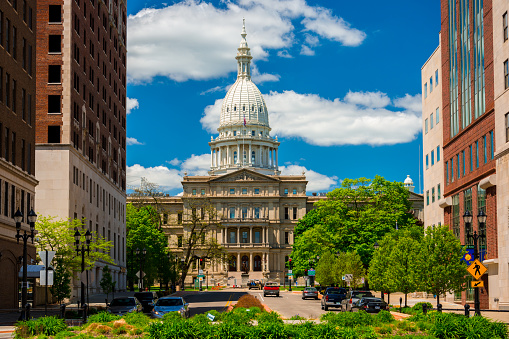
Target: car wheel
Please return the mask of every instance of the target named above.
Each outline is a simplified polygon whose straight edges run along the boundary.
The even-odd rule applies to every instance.
[[[321,305],[321,309],[324,310],[324,307],[322,303]]]
[[[324,307],[325,312],[326,311],[328,311],[328,307],[326,304]]]

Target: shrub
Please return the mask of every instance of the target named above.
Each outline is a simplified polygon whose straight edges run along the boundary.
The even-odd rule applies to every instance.
[[[319,318],[323,321],[327,321],[335,326],[345,327],[366,326],[374,324],[375,317],[373,317],[369,314],[364,311],[360,311],[358,312],[343,312],[337,313],[329,312],[323,315]]]
[[[105,323],[113,321],[120,319],[120,317],[118,316],[105,311],[102,311],[98,313],[93,315],[91,315],[88,319],[88,323]]]
[[[248,294],[244,294],[246,295],[241,296],[238,300],[234,307],[235,308],[244,307],[242,308],[247,308],[256,307],[260,309],[264,309],[263,305],[262,304],[259,299],[258,300],[255,296]]]
[[[265,322],[261,323],[257,326],[252,328],[253,332],[255,332],[257,338],[264,339],[287,339],[289,336],[287,329],[282,321],[276,321],[274,322]]]
[[[422,305],[425,304],[426,304],[428,310],[432,309],[433,307],[433,305],[431,303],[427,302],[417,302],[411,309],[414,311],[421,311],[422,313]]]
[[[277,313],[273,311],[271,312],[263,312],[259,314],[256,318],[259,324],[268,323],[283,323],[282,319],[281,318],[278,313]]]
[[[15,338],[26,338],[31,336],[40,335],[44,335],[51,336],[55,335],[59,332],[64,331],[67,327],[65,321],[54,316],[47,316],[36,319],[30,319],[32,320],[18,322],[15,326]]]
[[[304,323],[292,325],[288,325],[287,328],[288,334],[290,338],[297,339],[303,339],[314,338],[316,337],[315,333],[316,325],[312,322],[309,321]]]
[[[214,321],[221,321],[224,314],[225,313],[221,313],[216,310],[211,310],[207,313],[209,313],[214,316]]]
[[[142,313],[136,312],[132,312],[134,313],[129,313],[125,314],[122,318],[127,322],[127,324],[135,326],[139,328],[144,329],[151,322],[150,318],[146,315]]]
[[[179,314],[180,319],[176,321],[169,321],[169,319],[178,319],[174,317],[172,318],[169,317],[165,320],[163,316],[163,322],[153,322],[147,329],[149,334],[149,338],[154,339],[192,339],[196,338],[195,334],[196,328],[191,322],[187,321],[183,321]]]
[[[295,315],[288,319],[291,320],[303,320],[307,319],[303,317],[297,314],[298,315]]]
[[[378,314],[375,315],[376,321],[380,323],[390,323],[394,321],[395,320],[394,317],[390,312],[385,310],[381,310]]]

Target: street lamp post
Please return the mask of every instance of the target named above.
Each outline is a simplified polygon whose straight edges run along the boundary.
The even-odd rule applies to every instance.
[[[21,223],[23,219],[23,213],[18,209],[14,215],[14,219],[16,224],[17,235],[16,233],[17,242],[19,243],[19,238],[23,239],[23,264],[22,287],[22,312],[19,320],[27,320],[27,280],[27,242],[30,237],[33,244],[35,228],[35,223],[37,216],[32,208],[28,215],[28,220],[30,227],[30,234],[27,234],[26,230],[23,231],[23,234],[20,234],[21,227]]]
[[[467,231],[467,239],[473,239],[474,253],[474,260],[479,258],[478,243],[478,239],[484,239],[485,235],[483,231],[486,221],[487,217],[484,211],[481,208],[477,217],[480,231],[478,235],[476,231],[473,232],[473,236],[470,232],[470,229],[473,217],[470,212],[471,211],[466,211],[463,216],[465,224]],[[475,315],[481,315],[480,310],[479,287],[474,287],[474,303]]]
[[[85,238],[86,242],[80,246],[80,241],[81,235],[77,228],[74,236],[75,240],[76,252],[78,256],[81,253],[82,260],[81,265],[81,272],[83,273],[85,270],[85,251],[88,255],[90,251],[90,244],[92,235],[88,229],[85,234]],[[85,282],[83,281],[83,277],[81,277],[81,304],[83,308],[85,304]]]
[[[142,291],[143,289],[143,279],[144,275],[142,269],[143,268],[142,265],[145,259],[146,253],[146,248],[141,249],[137,248],[136,251],[137,256],[138,254],[139,260],[139,265],[140,269],[139,273],[140,277],[139,276],[140,282],[139,291]]]

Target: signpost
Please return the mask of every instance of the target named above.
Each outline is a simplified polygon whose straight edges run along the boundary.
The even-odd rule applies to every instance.
[[[473,276],[475,280],[479,280],[481,276],[485,274],[487,270],[487,268],[477,259],[475,259],[466,270]]]
[[[45,315],[47,316],[48,292],[48,286],[53,286],[53,270],[50,264],[57,251],[39,251],[38,253],[44,266],[44,270],[40,270],[40,285],[45,287]],[[51,273],[48,272],[51,268]]]

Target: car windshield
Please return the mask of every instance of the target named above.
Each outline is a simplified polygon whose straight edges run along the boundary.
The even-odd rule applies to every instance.
[[[356,292],[352,293],[352,297],[357,298],[369,297],[373,297],[374,296],[370,293],[372,292],[367,291],[365,292]]]
[[[179,306],[183,305],[183,303],[182,299],[159,299],[156,304],[156,306]]]
[[[316,288],[305,288],[305,291],[313,292],[317,291]]]
[[[135,306],[136,304],[134,299],[130,298],[117,298],[119,299],[115,299],[111,302],[110,306]]]
[[[265,286],[275,287],[279,286],[279,284],[274,282],[269,282],[265,284],[267,285]]]
[[[326,293],[331,294],[341,294],[345,292],[340,289],[328,289]]]
[[[383,301],[379,298],[363,298],[362,297],[361,302],[365,303],[374,302],[379,302]]]

